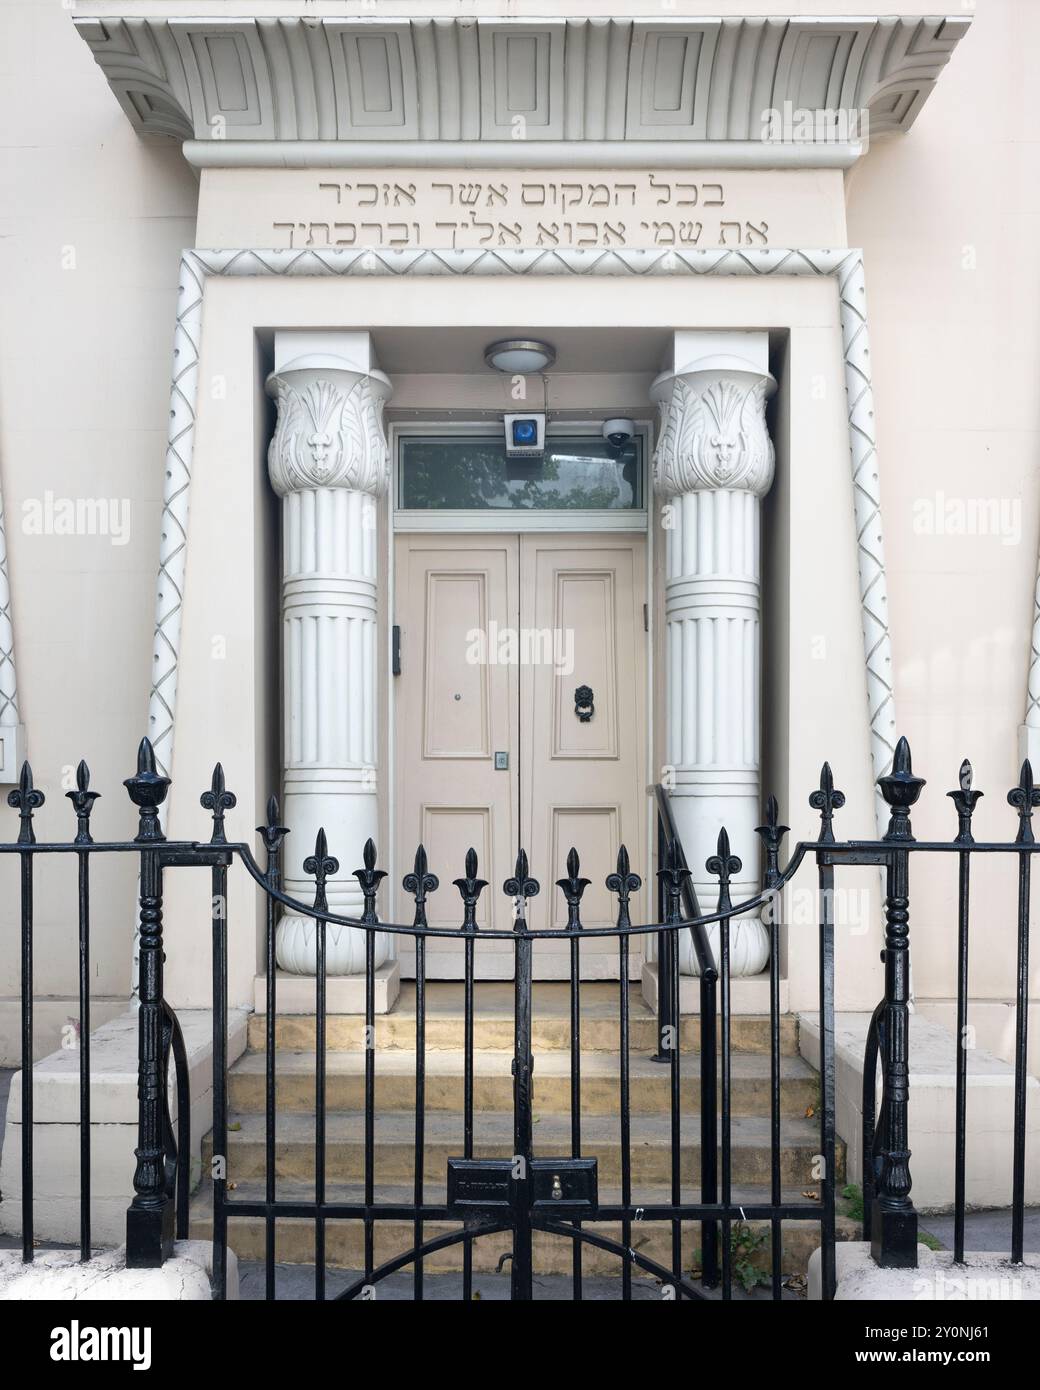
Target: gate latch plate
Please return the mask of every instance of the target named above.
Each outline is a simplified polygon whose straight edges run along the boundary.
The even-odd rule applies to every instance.
[[[512,1207],[513,1159],[477,1159],[449,1158],[447,1169],[447,1206],[450,1211],[464,1216],[485,1213],[502,1214]]]
[[[532,1188],[532,1211],[537,1212],[556,1212],[570,1216],[591,1216],[598,1207],[598,1174],[596,1158],[566,1158],[558,1159],[537,1157],[531,1160]]]
[[[450,1158],[447,1171],[447,1206],[449,1211],[461,1216],[502,1215],[519,1205],[525,1186],[515,1178],[515,1159],[474,1159]],[[531,1159],[528,1198],[532,1212],[554,1213],[570,1217],[591,1217],[598,1207],[598,1178],[596,1158],[538,1158]]]

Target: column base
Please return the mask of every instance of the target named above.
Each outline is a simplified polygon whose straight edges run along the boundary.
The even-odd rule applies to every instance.
[[[285,915],[276,926],[276,959],[279,970],[291,975],[313,978],[317,972],[317,921],[312,918]],[[326,927],[325,960],[327,977],[363,976],[366,968],[366,932],[362,929],[329,923]],[[386,933],[377,933],[375,944],[375,966],[381,967],[390,953],[390,936]],[[348,913],[333,903],[330,910]]]
[[[759,976],[768,967],[770,955],[770,931],[757,915],[731,919],[729,937],[730,970],[731,978]],[[690,931],[682,931],[678,939],[680,975],[698,977],[700,970]],[[710,948],[716,964],[721,967],[719,923],[712,923],[705,928]]]
[[[279,971],[275,974],[277,1015],[314,1015],[316,1004],[316,977]],[[329,977],[326,986],[327,1010],[329,1014],[365,1015],[365,975],[356,975]],[[385,962],[375,970],[375,1014],[387,1014],[392,1010],[400,993],[400,962],[395,960]],[[258,975],[254,982],[254,1008],[258,1015],[266,1014],[267,975]]]

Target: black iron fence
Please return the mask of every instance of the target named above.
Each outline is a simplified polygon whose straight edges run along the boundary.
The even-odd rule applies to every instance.
[[[1026,1154],[1027,1011],[1032,811],[1040,802],[1028,762],[1008,799],[1019,814],[1015,841],[976,843],[970,826],[977,799],[967,762],[954,793],[959,829],[952,842],[915,842],[909,816],[924,784],[912,771],[909,747],[900,739],[891,772],[879,781],[892,818],[881,841],[837,841],[832,821],[844,802],[826,763],[810,804],[821,815],[818,839],[798,843],[784,868],[779,856],[786,831],[772,797],[758,833],[766,850],[762,890],[754,899],[733,905],[729,885],[741,868],[723,828],[706,869],[719,883],[713,912],[699,906],[665,791],[657,787],[658,920],[634,925],[629,901],[642,885],[622,845],[605,886],[617,902],[614,926],[583,927],[580,908],[587,885],[574,849],[557,885],[568,907],[564,927],[530,930],[525,905],[541,890],[522,849],[502,890],[514,906],[512,930],[477,928],[477,906],[488,886],[471,849],[459,879],[460,922],[453,930],[428,925],[427,901],[441,887],[421,845],[402,885],[415,901],[412,923],[382,923],[375,910],[383,872],[369,840],[356,873],[365,907],[358,920],[329,912],[325,883],[339,869],[322,832],[302,867],[314,880],[314,902],[304,905],[281,890],[285,828],[273,797],[259,831],[265,853],[262,867],[247,844],[228,842],[224,821],[236,804],[219,763],[201,803],[213,816],[208,842],[166,840],[159,818],[170,780],[156,772],[151,745],[144,739],[127,790],[140,815],[134,840],[96,843],[89,832],[94,793],[84,763],[70,793],[78,829],[70,842],[37,842],[33,818],[44,802],[27,764],[9,802],[21,817],[17,840],[0,847],[20,860],[22,1036],[21,1138],[23,1259],[33,1260],[33,920],[33,879],[53,855],[75,855],[79,871],[81,1256],[90,1257],[90,860],[94,854],[136,855],[140,869],[139,1119],[133,1199],[127,1214],[127,1262],[134,1267],[160,1266],[187,1231],[190,1157],[188,1071],[177,1018],[164,999],[164,952],[163,881],[169,867],[209,868],[212,879],[213,1117],[212,1218],[216,1296],[226,1295],[229,1221],[254,1217],[265,1226],[266,1296],[274,1298],[279,1221],[306,1220],[314,1231],[315,1298],[326,1298],[328,1223],[355,1222],[363,1229],[363,1261],[336,1298],[368,1297],[389,1274],[411,1268],[415,1299],[424,1297],[425,1262],[438,1251],[461,1245],[463,1299],[472,1297],[475,1242],[503,1232],[509,1237],[511,1297],[533,1297],[533,1235],[554,1235],[572,1245],[570,1293],[582,1297],[585,1252],[596,1248],[617,1258],[622,1299],[632,1298],[634,1273],[652,1277],[674,1299],[732,1298],[735,1227],[762,1221],[770,1231],[770,1292],[782,1297],[782,1223],[816,1223],[820,1230],[822,1294],[829,1299],[835,1287],[835,871],[846,866],[877,864],[885,871],[885,989],[867,1040],[863,1096],[865,1231],[879,1265],[907,1267],[916,1264],[917,1216],[909,1193],[910,861],[912,853],[958,855],[958,1038],[966,1039],[971,857],[997,853],[1017,858],[1019,884],[1011,1259],[1022,1261]],[[780,934],[782,892],[806,860],[816,862],[819,1025],[819,1191],[785,1200],[782,1183]],[[237,861],[254,880],[266,905],[266,1002],[263,1196],[237,1197],[228,1173],[228,869]],[[315,920],[314,1191],[305,1198],[280,1196],[277,1157],[278,1011],[275,930],[280,909]],[[733,1195],[733,1061],[730,941],[733,922],[755,912],[769,924],[769,1190],[753,1200]],[[330,1196],[326,1165],[328,1065],[326,935],[330,923],[366,933],[362,1191],[350,1201]],[[377,1190],[376,936],[413,937],[416,963],[414,1144],[410,1195],[385,1201]],[[582,1128],[582,942],[599,936],[615,940],[617,953],[617,1111],[620,1187],[608,1194]],[[462,1143],[444,1172],[426,1172],[427,943],[458,938],[464,953]],[[656,1060],[668,1067],[668,1197],[646,1200],[633,1176],[630,947],[642,939],[657,942],[658,1004]],[[513,952],[512,1138],[509,1152],[488,1158],[474,1110],[475,964],[482,940],[510,940]],[[565,1153],[537,1152],[534,1138],[533,947],[545,938],[568,942],[570,1131]],[[964,1259],[966,1054],[958,1049],[956,1092],[956,1260]],[[694,1047],[679,1018],[679,932],[690,931],[701,978]],[[683,1074],[699,1077],[699,1164],[694,1178],[684,1169]],[[411,1240],[394,1257],[376,1262],[377,1225],[408,1222]],[[632,1237],[641,1222],[670,1229],[670,1260],[651,1258]],[[692,1227],[700,1230],[700,1271],[695,1277],[683,1237]],[[177,1069],[177,1126],[168,1104],[170,1059]],[[706,928],[718,923],[718,960],[712,954]]]

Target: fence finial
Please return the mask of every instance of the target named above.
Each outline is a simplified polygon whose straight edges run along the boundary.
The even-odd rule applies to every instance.
[[[374,840],[370,836],[366,841],[363,851],[363,867],[352,871],[360,886],[364,897],[363,921],[372,925],[378,920],[375,911],[375,902],[380,883],[386,876],[386,871],[376,868],[377,852]]]
[[[562,891],[568,906],[568,918],[565,929],[580,929],[580,901],[585,890],[591,881],[580,876],[580,863],[578,854],[575,848],[571,847],[567,859],[567,876],[555,882]]]
[[[261,836],[270,859],[277,854],[285,837],[289,832],[288,828],[280,824],[280,809],[277,797],[273,793],[268,799],[266,810],[266,820],[265,824],[257,826],[256,830]]]
[[[524,906],[527,899],[536,896],[540,891],[540,883],[529,875],[529,864],[526,852],[522,847],[518,852],[515,866],[514,875],[506,880],[503,885],[503,891],[505,895],[515,900],[516,910],[515,930],[523,930],[525,926],[525,915]]]
[[[415,897],[415,917],[414,922],[415,926],[426,925],[426,896],[439,888],[439,878],[428,870],[428,859],[424,845],[420,843],[415,854],[413,871],[405,875],[402,881],[403,888]]]
[[[465,875],[452,881],[459,891],[464,905],[464,915],[461,929],[473,931],[477,930],[475,915],[480,895],[488,885],[486,881],[478,877],[478,858],[474,847],[469,847],[465,857]]]
[[[339,861],[328,853],[326,833],[322,826],[317,831],[314,854],[305,859],[303,865],[304,872],[315,877],[315,887],[314,908],[321,912],[327,911],[326,881],[328,877],[336,875],[339,871]]]
[[[164,837],[158,818],[158,807],[165,801],[171,778],[157,774],[153,747],[147,736],[141,740],[138,750],[136,776],[124,780],[124,784],[133,803],[139,808],[140,824],[136,842],[162,841]]]
[[[808,799],[810,807],[820,812],[821,826],[817,842],[827,844],[836,843],[833,831],[833,813],[845,806],[845,794],[834,787],[833,775],[829,762],[824,762],[821,771],[819,789],[813,792]]]
[[[913,775],[910,746],[905,736],[900,736],[894,752],[891,772],[877,779],[883,798],[892,810],[888,828],[884,837],[886,841],[898,840],[913,841],[909,810],[917,802],[926,780]]]
[[[740,872],[742,868],[742,860],[731,852],[728,830],[724,826],[719,831],[716,854],[708,858],[705,865],[707,872],[719,879],[719,911],[729,906],[729,889],[732,876]]]
[[[22,766],[18,786],[8,793],[8,804],[19,811],[20,823],[18,844],[35,844],[35,837],[32,822],[33,812],[45,803],[45,794],[34,787],[31,765],[26,760]]]
[[[959,771],[959,786],[957,790],[948,792],[947,796],[953,800],[958,814],[958,831],[957,840],[964,843],[973,843],[974,839],[971,826],[973,812],[978,800],[985,794],[981,791],[972,789],[973,770],[969,759],[963,759]]]
[[[679,841],[674,837],[669,841],[666,866],[657,869],[657,876],[664,888],[666,896],[666,919],[670,921],[681,921],[682,915],[680,904],[683,886],[691,874],[684,861]]]
[[[1030,760],[1026,759],[1021,766],[1019,783],[1007,793],[1007,802],[1017,809],[1019,817],[1019,828],[1015,843],[1024,844],[1033,844],[1035,840],[1031,824],[1032,810],[1040,805],[1040,790],[1034,786],[1034,777]]]
[[[225,812],[234,808],[237,804],[236,795],[226,789],[225,776],[222,764],[218,761],[215,765],[212,776],[210,788],[201,795],[200,802],[202,808],[211,811],[213,815],[213,825],[210,844],[227,844],[224,828],[224,820]]]
[[[779,823],[779,808],[777,799],[773,794],[767,798],[764,823],[754,828],[755,832],[762,840],[766,855],[766,862],[763,872],[763,884],[766,889],[773,887],[780,877],[779,862],[779,853],[783,838],[789,831],[790,827]]]
[[[101,794],[89,789],[90,774],[88,766],[83,759],[79,761],[76,774],[76,788],[65,792],[66,797],[72,802],[77,818],[77,832],[75,844],[88,844],[93,843],[89,825],[93,804]]]
[[[622,843],[618,851],[615,871],[607,875],[605,882],[606,889],[618,897],[619,904],[618,927],[630,925],[629,908],[629,899],[631,894],[639,891],[642,885],[641,876],[630,871],[630,857],[626,846]]]

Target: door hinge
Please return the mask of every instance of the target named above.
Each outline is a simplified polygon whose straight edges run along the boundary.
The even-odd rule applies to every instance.
[[[400,626],[396,624],[392,626],[392,648],[391,652],[392,662],[392,675],[396,677],[401,674],[401,630]]]
[[[649,633],[649,608],[647,603],[643,603],[643,612],[644,632]]]

